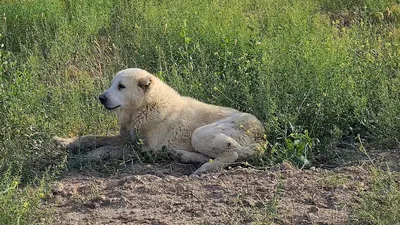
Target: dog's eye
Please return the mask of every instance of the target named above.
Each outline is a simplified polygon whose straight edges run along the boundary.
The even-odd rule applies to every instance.
[[[121,84],[118,85],[118,90],[121,90],[125,88],[125,86]]]

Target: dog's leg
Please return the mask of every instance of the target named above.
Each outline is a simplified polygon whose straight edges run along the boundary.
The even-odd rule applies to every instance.
[[[106,146],[120,146],[124,144],[125,142],[125,138],[119,135],[115,136],[85,136],[73,138],[66,138],[54,137],[53,139],[55,143],[72,151],[75,152],[78,150],[84,151],[85,152],[99,147]]]
[[[194,174],[202,173],[203,172],[221,169],[229,165],[234,162],[239,158],[239,154],[247,148],[241,146],[239,143],[232,138],[224,134],[220,133],[214,136],[210,144],[196,147],[196,150],[206,155],[212,156],[216,156],[215,159],[202,165],[201,167],[194,172]]]
[[[181,150],[174,150],[175,156],[176,156],[184,163],[204,163],[209,161],[210,159],[210,157],[204,155],[196,152],[192,152]]]
[[[238,157],[238,153],[234,151],[228,151],[221,154],[213,160],[209,162],[205,163],[198,169],[192,174],[196,175],[205,172],[213,171],[222,169],[223,168],[226,166],[230,165],[231,163],[235,162]]]

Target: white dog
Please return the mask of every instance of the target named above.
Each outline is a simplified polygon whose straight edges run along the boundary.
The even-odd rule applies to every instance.
[[[175,152],[183,162],[189,163],[191,162],[204,163],[194,174],[207,171],[219,169],[236,161],[247,158],[255,153],[258,146],[264,142],[264,129],[261,122],[251,114],[240,112],[234,109],[207,104],[188,97],[183,97],[166,84],[156,77],[144,70],[136,68],[119,71],[112,81],[111,87],[102,93],[99,98],[105,108],[116,112],[120,126],[120,135],[114,136],[85,136],[78,138],[61,138],[55,137],[56,142],[71,149],[101,147],[96,152],[102,152],[106,149],[107,153],[115,156],[119,154],[123,144],[133,140],[138,133],[144,142],[142,149],[156,151],[164,147]],[[104,157],[99,155],[94,151],[95,156]]]

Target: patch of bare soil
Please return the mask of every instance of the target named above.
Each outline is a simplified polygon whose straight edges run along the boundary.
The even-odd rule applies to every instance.
[[[301,170],[293,168],[290,164],[285,163],[277,167],[263,171],[249,168],[242,168],[238,167],[230,170],[198,176],[188,176],[193,168],[179,164],[139,166],[129,174],[121,174],[106,178],[102,178],[85,175],[73,175],[66,177],[54,184],[53,194],[44,201],[42,207],[53,210],[53,224],[346,224],[351,223],[350,208],[351,204],[357,201],[359,193],[366,189],[369,183],[368,172],[361,167],[355,166],[331,170],[314,168],[310,170]]]

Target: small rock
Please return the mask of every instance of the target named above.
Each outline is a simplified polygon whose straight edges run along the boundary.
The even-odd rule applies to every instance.
[[[62,183],[58,182],[57,182],[53,184],[52,183],[51,191],[54,195],[59,194],[63,191],[64,187]]]
[[[134,189],[135,185],[133,183],[129,182],[130,183],[123,183],[122,185],[122,189]]]
[[[59,195],[54,195],[53,198],[54,202],[58,204],[63,204],[64,201],[65,203],[65,198],[64,198]]]
[[[179,178],[170,175],[166,175],[163,179],[163,180],[168,182],[177,180]]]
[[[87,208],[93,209],[97,208],[101,205],[97,202],[89,201],[85,203],[84,202],[84,206],[89,207]]]
[[[107,200],[103,203],[112,204],[117,203],[122,201],[123,203],[123,199],[121,198],[113,197],[115,198],[107,198]]]
[[[178,184],[177,183],[175,187],[177,191],[178,192],[186,192],[187,188],[183,185],[179,183]]]
[[[294,171],[292,170],[282,170],[281,173],[284,177],[292,177],[294,175]]]
[[[223,214],[224,213],[220,212],[222,211],[217,209],[217,210],[210,213],[214,216],[219,216]]]
[[[319,211],[318,207],[314,206],[311,206],[309,209],[309,213],[315,213]]]
[[[100,185],[104,182],[101,180],[96,180],[94,182],[98,185]]]
[[[111,180],[110,182],[109,180],[106,186],[106,189],[112,189],[118,186],[122,183],[120,180]]]
[[[280,165],[280,170],[293,170],[293,167],[291,163],[284,161],[286,162],[282,162]]]
[[[96,196],[96,197],[92,199],[92,201],[96,201],[103,202],[107,201],[109,199],[104,195],[98,195],[100,196]]]
[[[53,193],[51,192],[49,192],[45,194],[43,198],[43,199],[48,200],[54,197]]]
[[[61,190],[59,194],[63,197],[64,197],[68,196],[68,192],[64,190]]]
[[[255,207],[257,202],[253,199],[251,198],[247,198],[243,200],[243,204],[244,203],[249,206],[251,207]]]
[[[143,184],[145,183],[143,179],[142,179],[140,175],[131,175],[133,176],[128,176],[124,178],[123,177],[123,181],[127,183],[132,182],[139,184]]]
[[[67,196],[70,196],[68,197],[72,196],[77,195],[78,191],[77,192],[77,187],[73,187],[67,192]]]

